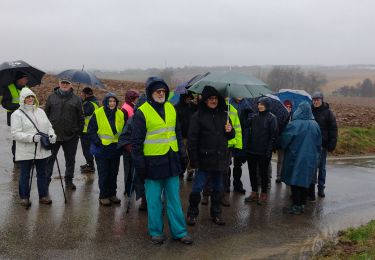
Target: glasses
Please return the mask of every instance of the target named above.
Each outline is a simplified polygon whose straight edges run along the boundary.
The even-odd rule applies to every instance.
[[[155,91],[156,93],[160,95],[161,94],[163,93],[164,95],[166,92],[166,90],[164,89],[159,89]]]
[[[62,81],[59,83],[64,84],[70,85],[71,83],[67,81]]]

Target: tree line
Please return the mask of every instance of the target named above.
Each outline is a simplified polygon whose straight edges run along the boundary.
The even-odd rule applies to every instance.
[[[332,92],[333,95],[342,96],[348,96],[369,97],[375,97],[375,87],[373,82],[368,78],[366,78],[363,82],[359,82],[354,86],[350,86],[346,85],[344,86],[339,88]]]

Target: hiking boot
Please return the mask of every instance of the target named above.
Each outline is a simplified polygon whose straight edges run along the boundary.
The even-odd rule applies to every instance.
[[[318,195],[320,198],[324,198],[325,197],[325,193],[324,190],[318,190]]]
[[[258,201],[258,205],[263,205],[267,203],[268,197],[267,193],[261,193]]]
[[[281,179],[280,178],[276,178],[275,182],[278,184],[282,183],[281,182]]]
[[[47,196],[45,197],[43,197],[39,199],[39,203],[42,204],[46,204],[47,205],[52,204],[52,200]]]
[[[256,192],[252,192],[251,195],[245,198],[245,202],[257,202],[259,198],[258,197],[258,193]]]
[[[139,210],[142,211],[147,211],[147,202],[145,197],[143,197],[145,196],[141,197],[141,203],[139,207]]]
[[[207,195],[203,195],[203,197],[201,201],[201,204],[204,205],[208,205],[209,201],[209,196]]]
[[[175,239],[176,240],[177,240],[186,245],[191,245],[193,242],[193,238],[192,240],[191,236],[187,235],[185,236],[184,237]]]
[[[25,207],[27,208],[31,206],[31,201],[30,203],[29,199],[21,199],[20,204]]]
[[[223,193],[221,200],[221,205],[225,207],[230,207],[230,203],[226,195],[224,194]]]
[[[99,201],[100,205],[105,206],[111,206],[111,204],[112,204],[110,199],[108,198],[104,198],[100,199],[99,197]]]
[[[66,182],[65,185],[66,190],[76,190],[76,187],[74,183],[72,182]]]
[[[194,226],[196,223],[196,217],[192,216],[187,216],[186,223],[186,224],[190,226]]]
[[[190,170],[192,171],[188,171],[187,179],[185,180],[189,181],[192,181],[194,176],[194,170]]]
[[[86,167],[82,169],[81,168],[81,173],[94,173],[95,171],[95,167],[90,165],[86,165],[88,166]]]
[[[288,214],[297,215],[299,215],[303,213],[303,209],[302,206],[293,205],[290,207],[285,209]]]
[[[215,216],[217,217],[213,217],[212,220],[215,224],[220,225],[225,225],[225,222],[221,216]]]
[[[163,244],[166,239],[167,238],[163,235],[159,235],[161,236],[153,236],[151,239],[152,243],[158,245],[159,245]]]
[[[118,196],[113,195],[115,196],[109,197],[109,199],[110,201],[115,204],[120,204],[121,202],[122,201],[118,198],[116,197]]]
[[[80,165],[80,167],[81,171],[90,165],[88,164],[83,164],[85,165]]]
[[[246,192],[246,190],[242,187],[235,187],[233,191],[241,194],[245,194]]]

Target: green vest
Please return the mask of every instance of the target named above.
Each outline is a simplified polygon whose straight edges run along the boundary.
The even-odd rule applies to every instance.
[[[145,118],[147,131],[144,143],[143,150],[145,156],[151,156],[166,155],[171,148],[174,152],[178,152],[178,146],[175,129],[176,125],[176,113],[175,109],[171,103],[167,102],[164,105],[165,116],[165,120],[163,120],[154,108],[146,101],[139,109],[143,114]]]
[[[87,133],[87,130],[89,122],[92,116],[92,114],[90,115],[85,117],[84,124],[84,126],[83,133]],[[99,107],[98,104],[92,101],[86,101],[84,102],[83,103],[84,106],[87,102],[90,102],[94,107],[94,113],[98,108]]]
[[[125,123],[124,120],[124,115],[122,111],[118,109],[117,110],[115,116],[115,122],[117,133],[114,135],[111,127],[107,117],[104,110],[104,107],[100,107],[94,112],[95,114],[98,127],[98,129],[97,133],[103,145],[109,145],[113,143],[117,143],[119,138],[119,136],[123,129]]]
[[[8,88],[10,92],[12,99],[12,103],[16,104],[20,104],[19,103],[20,94],[21,90],[17,89],[14,83],[12,83],[8,85]],[[7,110],[8,112],[12,112],[11,110]]]
[[[234,106],[230,104],[229,107],[229,116],[231,120],[233,128],[234,128],[235,132],[235,137],[229,140],[228,141],[228,146],[229,148],[233,148],[242,149],[243,146],[242,141],[242,131],[240,122],[237,110]]]

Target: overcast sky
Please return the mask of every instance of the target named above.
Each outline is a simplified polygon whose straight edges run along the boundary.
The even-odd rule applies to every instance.
[[[22,59],[44,70],[56,70],[81,67],[116,70],[136,68],[195,65],[209,66],[214,65],[303,65],[307,64],[320,65],[375,64],[375,1],[369,0],[213,0],[48,0],[3,0],[0,7],[0,62]]]

